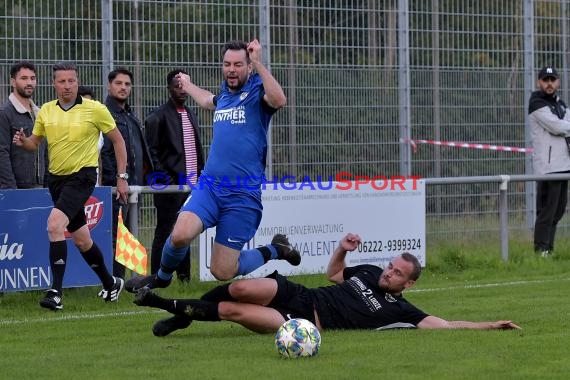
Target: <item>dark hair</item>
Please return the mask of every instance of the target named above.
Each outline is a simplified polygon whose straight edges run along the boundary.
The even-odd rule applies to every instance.
[[[178,73],[188,74],[187,72],[181,69],[177,69],[170,71],[167,75],[166,79],[167,81],[167,85],[170,86],[172,82]]]
[[[93,99],[94,97],[94,92],[91,87],[85,86],[79,86],[78,89],[78,95],[83,96],[91,96]]]
[[[53,70],[54,77],[55,79],[55,73],[58,71],[74,71],[78,73],[77,67],[74,62],[66,61],[62,61],[53,65],[52,72]]]
[[[11,78],[16,78],[17,73],[22,69],[28,69],[36,73],[36,69],[33,63],[32,63],[28,61],[21,61],[11,66],[10,73]]]
[[[249,54],[247,50],[247,43],[243,41],[239,40],[233,40],[226,42],[222,50],[222,58],[228,50],[236,50],[234,51],[244,50],[246,53],[246,59],[248,64],[250,63],[250,59]]]
[[[115,69],[108,74],[108,82],[110,83],[120,74],[128,75],[132,83],[133,81],[133,73],[127,69],[122,67],[120,67]]]
[[[417,257],[407,252],[405,252],[401,254],[401,258],[405,261],[411,263],[412,263],[413,267],[414,267],[412,272],[410,275],[410,280],[416,281],[420,276],[422,270],[421,265]]]

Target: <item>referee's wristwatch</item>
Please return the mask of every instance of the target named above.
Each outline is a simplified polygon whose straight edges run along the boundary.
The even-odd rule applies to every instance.
[[[119,179],[124,179],[122,180],[128,181],[129,177],[128,173],[120,173],[116,175],[116,178]]]

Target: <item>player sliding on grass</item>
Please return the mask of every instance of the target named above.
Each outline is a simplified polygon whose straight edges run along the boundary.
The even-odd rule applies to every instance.
[[[161,308],[175,315],[157,322],[152,329],[155,336],[165,336],[176,330],[188,327],[192,320],[207,321],[227,320],[238,323],[251,330],[258,332],[275,332],[288,318],[302,318],[310,320],[320,329],[370,329],[411,328],[433,329],[440,328],[489,329],[521,329],[516,324],[506,320],[491,322],[450,321],[425,313],[404,299],[401,292],[414,285],[421,272],[421,266],[416,257],[409,253],[403,253],[392,260],[385,269],[372,265],[346,266],[345,257],[348,252],[356,249],[361,240],[359,235],[349,233],[341,241],[331,257],[327,270],[327,277],[337,285],[310,289],[287,280],[284,276],[275,273],[265,278],[240,280],[219,286],[206,293],[201,299],[167,299],[160,297],[147,288],[136,293],[135,305]]]

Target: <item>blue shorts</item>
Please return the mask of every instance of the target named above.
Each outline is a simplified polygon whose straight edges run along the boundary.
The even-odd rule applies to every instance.
[[[198,184],[181,207],[181,211],[189,211],[197,215],[202,221],[204,230],[216,226],[216,233],[215,242],[233,249],[240,251],[246,243],[252,239],[259,226],[262,216],[261,190],[254,190],[248,191],[226,187],[199,186]]]

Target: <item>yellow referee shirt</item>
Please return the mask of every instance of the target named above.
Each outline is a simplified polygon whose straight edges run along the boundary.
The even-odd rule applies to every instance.
[[[98,151],[99,131],[107,133],[116,127],[115,121],[106,106],[97,101],[83,98],[79,95],[74,105],[66,111],[59,106],[58,100],[51,101],[42,106],[36,119],[33,130],[34,135],[46,137],[48,145],[49,172],[55,175],[68,175],[76,172],[85,167],[98,167]]]

